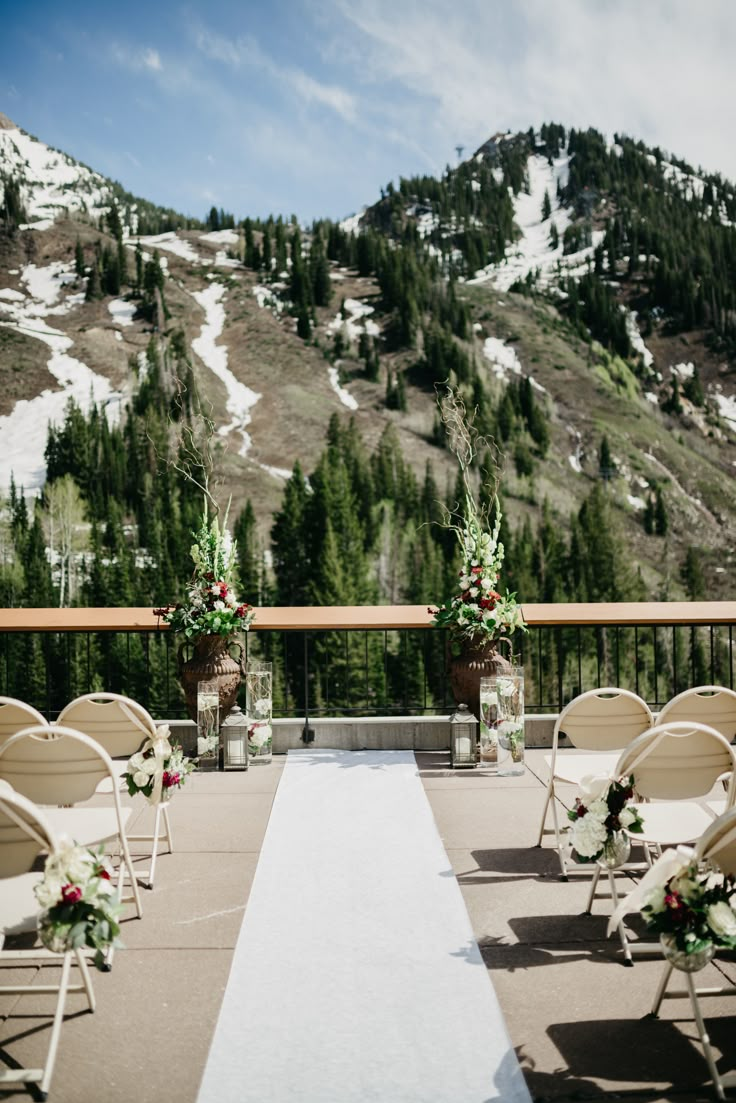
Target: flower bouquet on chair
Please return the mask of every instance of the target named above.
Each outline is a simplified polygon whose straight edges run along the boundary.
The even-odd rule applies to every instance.
[[[568,817],[572,822],[569,831],[569,838],[575,860],[581,863],[597,862],[609,869],[614,869],[624,864],[628,859],[630,851],[629,833],[643,833],[643,821],[637,809],[631,806],[634,795],[634,777],[623,777],[617,780],[607,777],[588,776],[582,780],[580,795],[576,797],[574,808],[568,812]]]
[[[186,778],[195,767],[195,763],[183,755],[182,747],[169,741],[169,726],[161,725],[157,730],[156,736],[147,740],[141,750],[132,755],[128,762],[128,769],[122,776],[127,786],[128,792],[132,797],[139,792],[146,797],[151,804],[158,804],[169,800],[175,791],[185,783]]]
[[[663,953],[672,966],[686,972],[695,972],[709,962],[717,948],[736,949],[736,882],[733,877],[709,869],[706,864],[693,862],[693,851],[683,847],[665,853],[648,874],[648,879],[660,881],[647,889],[641,912],[649,930],[659,934]]]
[[[87,948],[95,949],[94,965],[102,970],[107,951],[121,946],[118,917],[121,911],[119,896],[113,884],[113,870],[102,846],[98,851],[68,843],[47,857],[43,878],[33,889],[39,903],[44,910],[38,922],[39,937],[44,946],[55,953]]]

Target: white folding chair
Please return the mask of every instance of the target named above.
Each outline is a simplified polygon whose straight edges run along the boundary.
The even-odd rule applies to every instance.
[[[156,735],[156,724],[146,709],[130,698],[115,693],[90,693],[77,698],[64,707],[58,718],[58,723],[82,732],[97,741],[111,757],[119,784],[124,785],[120,778],[125,773],[129,757],[139,750],[144,742]],[[156,862],[160,839],[165,838],[169,853],[173,852],[173,839],[168,808],[163,801],[156,805],[153,834],[128,835],[128,843],[147,842],[152,843],[149,869],[147,874],[139,870],[139,876],[146,876],[148,888],[153,888]],[[104,783],[100,788],[109,789],[109,784]]]
[[[699,1001],[700,996],[713,996],[736,995],[736,985],[731,984],[715,987],[696,987],[694,973],[685,973],[686,989],[668,989],[674,966],[669,962],[665,962],[651,1012],[652,1017],[658,1016],[663,999],[689,997],[705,1056],[718,1098],[725,1099],[725,1088],[736,1087],[736,1073],[720,1075],[715,1061]],[[703,861],[725,874],[736,876],[736,808],[732,807],[708,826],[700,838],[695,849],[694,861]]]
[[[568,704],[561,712],[555,724],[551,754],[545,757],[549,775],[537,846],[542,844],[548,810],[551,804],[556,848],[559,859],[562,879],[567,880],[568,872],[592,870],[592,864],[570,862],[567,841],[560,829],[556,804],[556,782],[578,785],[586,775],[613,775],[620,751],[653,724],[652,714],[645,701],[630,691],[614,687],[603,687],[584,692]],[[559,740],[565,734],[573,746],[589,753],[560,752]]]
[[[10,736],[24,728],[34,725],[46,725],[47,721],[35,708],[18,699],[4,696],[0,696],[0,745]]]
[[[50,962],[61,967],[60,980],[54,984],[7,984],[0,982],[0,995],[35,995],[56,993],[57,999],[45,1062],[39,1067],[6,1068],[0,1071],[0,1091],[6,1091],[19,1084],[37,1084],[42,1099],[46,1099],[50,1086],[59,1044],[67,994],[85,991],[90,1011],[95,1011],[95,999],[89,968],[81,949],[56,954],[44,948],[16,949],[5,945],[7,937],[35,931],[40,908],[33,891],[43,874],[31,872],[39,853],[54,853],[58,846],[55,833],[41,811],[4,782],[0,786],[0,966],[16,967],[23,962]],[[72,962],[79,968],[81,984],[69,984]]]
[[[57,835],[66,835],[80,845],[92,846],[113,841],[120,847],[118,886],[123,902],[132,902],[139,917],[142,913],[140,894],[129,850],[125,827],[131,813],[131,807],[121,807],[112,762],[106,751],[90,737],[73,729],[57,725],[28,727],[10,737],[0,748],[0,778],[10,783],[16,791],[43,808],[45,818]],[[106,777],[112,780],[113,806],[75,806],[92,798],[100,781]],[[122,889],[126,874],[130,885],[130,895],[122,897]]]
[[[657,718],[658,724],[670,721],[689,720],[704,723],[718,731],[732,744],[736,738],[736,691],[724,686],[712,685],[704,685],[687,689],[674,697],[664,705]],[[719,815],[726,807],[724,800],[709,802],[709,806],[715,815]],[[727,787],[730,779],[724,778],[724,787]]]
[[[720,732],[703,724],[690,721],[675,721],[655,726],[637,738],[622,753],[615,768],[615,776],[633,776],[636,795],[644,802],[635,804],[643,822],[641,833],[631,835],[632,840],[646,845],[660,853],[662,849],[696,842],[713,821],[713,816],[698,799],[707,796],[722,774],[733,771],[736,761],[736,752]],[[659,943],[630,941],[623,920],[617,925],[626,964],[632,964],[632,953],[650,953],[659,950]],[[614,912],[619,902],[614,879],[610,876]],[[734,784],[732,780],[727,799],[728,807],[734,803]]]

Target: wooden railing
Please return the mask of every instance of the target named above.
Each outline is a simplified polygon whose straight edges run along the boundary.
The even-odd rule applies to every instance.
[[[617,685],[636,691],[655,708],[688,685],[714,683],[734,686],[734,645],[736,641],[736,602],[664,602],[660,603],[524,604],[522,608],[529,632],[515,637],[516,656],[526,671],[528,711],[555,712],[580,691],[602,685]],[[251,658],[271,658],[279,672],[279,715],[374,713],[380,714],[444,712],[451,703],[448,687],[446,637],[433,627],[427,605],[406,606],[292,607],[259,607],[244,643]],[[176,650],[181,640],[148,608],[49,608],[41,609],[0,609],[0,693],[26,697],[50,716],[75,694],[93,689],[116,689],[140,697],[158,715],[172,715],[181,705],[176,674]]]
[[[694,602],[667,602],[577,603],[522,603],[525,622],[530,628],[549,627],[714,625],[736,625],[736,601],[714,601]],[[401,605],[397,606],[335,606],[259,607],[250,631],[359,630],[384,630],[432,628],[432,617],[426,605]],[[32,632],[105,631],[134,632],[160,630],[168,632],[168,626],[155,616],[150,608],[0,608],[0,632]]]

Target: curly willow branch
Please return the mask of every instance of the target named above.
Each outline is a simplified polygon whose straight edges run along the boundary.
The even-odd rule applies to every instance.
[[[435,387],[440,416],[446,435],[448,447],[458,460],[465,491],[465,503],[456,503],[453,512],[443,506],[444,524],[460,535],[467,524],[475,524],[480,530],[487,528],[491,511],[494,506],[497,520],[500,512],[498,508],[498,494],[503,472],[504,456],[494,439],[479,433],[474,423],[477,410],[469,415],[461,391],[446,383]],[[472,469],[477,465],[481,467],[480,488],[484,493],[480,501],[476,500]],[[453,522],[453,516],[460,516],[463,521],[462,527]]]

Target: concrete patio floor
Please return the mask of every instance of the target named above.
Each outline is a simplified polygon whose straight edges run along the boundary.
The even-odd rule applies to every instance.
[[[589,884],[587,875],[562,883],[550,836],[541,850],[535,846],[546,780],[542,750],[530,750],[524,776],[503,779],[483,770],[451,771],[446,752],[416,752],[422,780],[534,1100],[565,1101],[611,1097],[632,1100],[671,1100],[686,1103],[714,1098],[687,1000],[666,1000],[659,1020],[646,1018],[663,959],[639,958],[633,968],[624,968],[617,940],[605,938],[607,899],[599,897],[592,916],[583,915]],[[195,1103],[233,952],[285,758],[277,755],[270,765],[251,766],[246,773],[196,773],[170,806],[176,852],[159,858],[154,891],[143,891],[144,918],[123,922],[125,949],[117,953],[111,974],[94,974],[98,1010],[93,1015],[79,1009],[82,997],[70,996],[50,1098],[53,1103]],[[0,1027],[0,1049],[14,1060],[33,1064],[42,1058],[49,1034],[48,997],[2,998],[0,1012],[15,1011]],[[702,1001],[720,1069],[736,1069],[736,997]],[[736,961],[719,959],[701,974],[704,984],[736,983]],[[152,811],[137,801],[131,834],[152,820]],[[258,1024],[242,1023],[243,1047],[258,1047]],[[34,1090],[0,1091],[0,1100],[33,1100]],[[309,934],[294,916],[294,935],[309,953]],[[464,1024],[447,1022],[447,1045]],[[288,1061],[288,1038],[284,1038],[284,1061]]]

